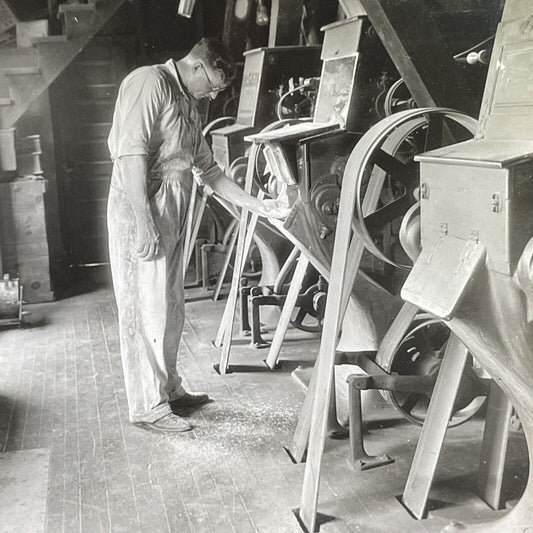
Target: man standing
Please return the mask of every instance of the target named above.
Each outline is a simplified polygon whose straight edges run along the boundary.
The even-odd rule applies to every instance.
[[[206,394],[192,394],[184,391],[176,366],[178,349],[184,323],[183,246],[184,224],[192,187],[192,172],[216,193],[238,206],[244,206],[262,216],[276,216],[275,208],[247,194],[223,173],[213,160],[212,154],[201,132],[201,124],[196,105],[198,99],[208,97],[213,99],[231,83],[235,75],[235,67],[226,48],[214,39],[204,38],[181,60],[137,69],[127,76],[120,86],[108,143],[114,165],[108,207],[108,225],[111,268],[118,311],[121,352],[130,421],[139,426],[166,432],[180,432],[192,429],[188,421],[172,412],[172,408],[202,404],[210,400]]]

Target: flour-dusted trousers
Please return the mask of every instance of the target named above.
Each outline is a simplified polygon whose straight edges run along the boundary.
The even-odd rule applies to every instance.
[[[163,179],[159,188],[150,201],[155,223],[160,233],[160,251],[155,259],[143,261],[136,257],[136,223],[129,201],[124,192],[112,187],[110,192],[108,206],[108,223],[110,258],[113,281],[118,310],[119,330],[122,361],[130,422],[152,422],[171,412],[169,402],[185,394],[177,368],[177,355],[184,323],[183,250],[183,231],[185,215],[190,195],[190,175],[183,174],[183,179],[170,181]]]

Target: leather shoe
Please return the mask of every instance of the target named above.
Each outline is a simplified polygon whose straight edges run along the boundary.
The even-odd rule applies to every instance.
[[[210,401],[208,394],[204,393],[190,393],[186,392],[184,395],[177,399],[170,402],[170,404],[173,408],[190,407],[200,405],[206,403]]]
[[[172,413],[169,413],[154,422],[134,422],[133,424],[139,427],[165,433],[176,433],[185,432],[193,429],[193,426],[184,418]]]

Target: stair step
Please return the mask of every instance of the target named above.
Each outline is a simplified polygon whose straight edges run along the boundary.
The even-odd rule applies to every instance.
[[[113,164],[109,159],[104,160],[96,161],[79,161],[78,164],[82,169],[85,174],[89,174],[95,176],[110,177],[113,169]]]
[[[116,84],[112,83],[105,83],[103,84],[91,84],[87,85],[87,87],[97,89],[112,89],[116,87]]]
[[[114,100],[116,98],[117,90],[118,88],[116,84],[87,84],[79,91],[88,99],[108,99],[110,98]]]
[[[10,98],[0,98],[0,106],[9,106],[14,104],[14,100],[13,100]]]
[[[61,14],[69,12],[84,11],[96,11],[96,6],[93,4],[84,4],[74,3],[72,4],[61,4],[59,7],[58,12]]]
[[[110,122],[96,122],[82,125],[80,129],[80,138],[83,140],[107,140],[112,123]]]
[[[68,42],[68,36],[64,35],[54,35],[52,36],[47,36],[37,37],[31,38],[31,42],[33,46],[40,44],[45,44],[52,43],[54,44],[59,43],[63,43]]]
[[[77,63],[84,66],[107,66],[113,63],[111,59],[78,59]]]
[[[3,69],[9,68],[30,67],[39,67],[39,55],[35,49],[31,48],[15,48],[9,49],[0,49],[0,64]]]
[[[37,75],[41,73],[40,67],[36,66],[30,66],[26,67],[23,66],[19,67],[9,67],[1,69],[5,75]]]

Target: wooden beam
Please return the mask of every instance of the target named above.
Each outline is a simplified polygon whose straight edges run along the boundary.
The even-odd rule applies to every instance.
[[[303,10],[303,0],[272,0],[270,20],[268,44],[269,47],[295,45],[299,44],[301,29],[301,25]]]
[[[438,106],[454,108],[474,116],[478,115],[476,100],[453,58],[453,54],[444,40],[430,14],[428,0],[358,0],[366,11],[369,19],[419,107],[431,107]]]

